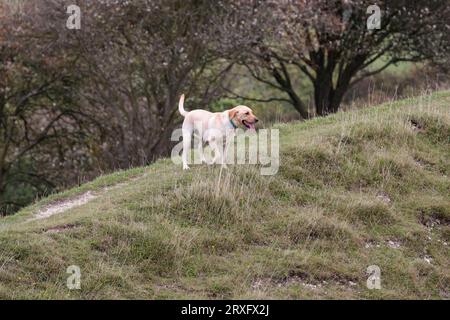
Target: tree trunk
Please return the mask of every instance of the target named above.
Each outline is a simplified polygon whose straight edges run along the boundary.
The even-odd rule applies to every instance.
[[[321,72],[316,79],[314,85],[314,99],[316,111],[316,114],[320,116],[324,116],[330,113],[331,109],[331,102],[333,99],[334,92],[332,85],[332,75],[324,73],[326,72]]]
[[[351,79],[356,73],[357,68],[353,64],[351,66],[342,71],[338,76],[335,87],[333,84],[333,68],[320,68],[317,77],[314,82],[314,95],[316,111],[316,114],[320,116],[325,116],[331,113],[336,113],[339,109],[345,94],[349,88]]]
[[[336,88],[338,89],[333,90],[333,95],[330,101],[330,105],[329,107],[330,113],[336,113],[339,109],[342,102],[344,96],[348,89],[348,85],[340,87]]]
[[[333,76],[337,61],[335,52],[320,50],[311,54],[312,59],[317,67],[316,72],[316,77],[313,82],[314,90],[314,97],[316,112],[317,115],[324,116],[334,111],[333,103],[334,97]]]
[[[316,112],[317,116],[325,116],[329,114],[336,113],[339,109],[343,99],[344,95],[348,88],[348,86],[345,86],[334,89],[331,83],[314,84],[314,93]]]

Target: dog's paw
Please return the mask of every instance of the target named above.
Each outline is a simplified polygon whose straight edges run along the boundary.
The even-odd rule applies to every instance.
[[[183,170],[188,170],[191,168],[187,165],[183,165]]]

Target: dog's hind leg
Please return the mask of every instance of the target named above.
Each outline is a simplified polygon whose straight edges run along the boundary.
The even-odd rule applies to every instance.
[[[183,170],[185,170],[189,169],[188,162],[188,155],[190,155],[191,143],[192,129],[188,128],[183,128],[183,150],[182,154]]]

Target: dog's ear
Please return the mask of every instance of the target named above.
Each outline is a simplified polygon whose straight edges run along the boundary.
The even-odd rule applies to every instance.
[[[230,110],[229,113],[229,118],[232,119],[235,117],[238,112],[238,110],[234,108]]]

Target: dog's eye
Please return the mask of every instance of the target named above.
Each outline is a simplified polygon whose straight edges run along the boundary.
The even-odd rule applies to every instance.
[[[248,110],[246,113],[245,111],[245,115],[249,115],[249,114]]]

